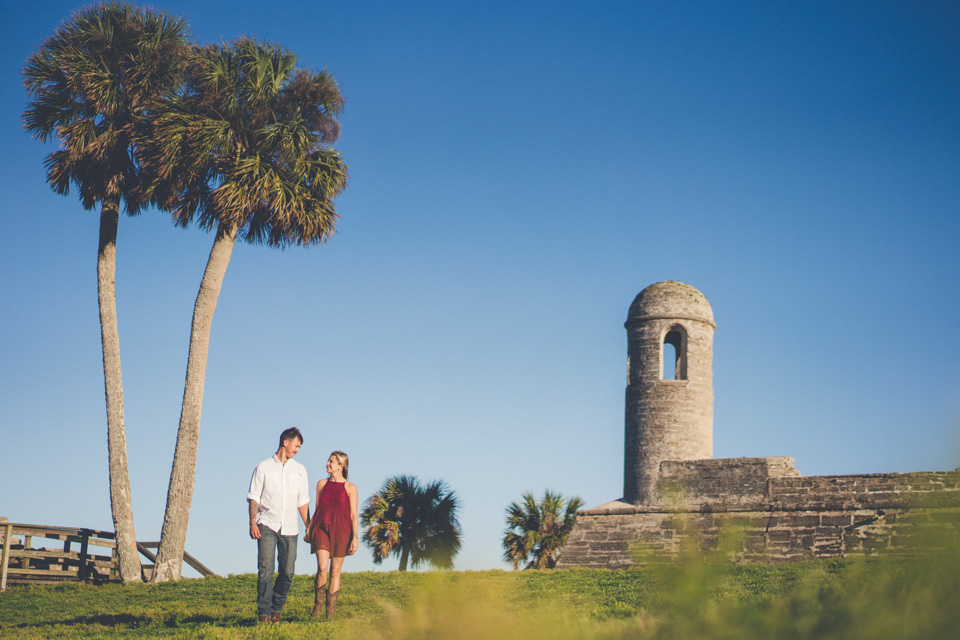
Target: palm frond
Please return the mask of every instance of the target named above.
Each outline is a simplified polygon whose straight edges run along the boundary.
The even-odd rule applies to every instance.
[[[529,492],[522,494],[521,503],[512,502],[506,509],[506,526],[502,543],[504,550],[504,560],[511,563],[515,569],[526,563],[526,568],[553,568],[561,550],[574,526],[577,512],[584,502],[579,497],[573,496],[565,500],[561,495],[546,490],[539,501]]]
[[[381,489],[368,500],[361,514],[361,522],[367,529],[363,537],[364,542],[373,550],[375,563],[383,557],[385,548],[380,544],[383,528],[395,526],[396,539],[392,541],[389,553],[402,557],[404,552],[409,553],[409,562],[414,567],[427,563],[439,569],[451,568],[455,557],[463,545],[458,518],[459,501],[455,493],[441,480],[423,484],[414,476],[401,475],[387,479]]]
[[[178,224],[191,220],[204,228],[228,227],[237,230],[237,236],[250,243],[282,247],[323,242],[334,233],[337,217],[334,201],[346,186],[347,167],[338,153],[330,148],[332,125],[328,121],[343,102],[329,76],[296,70],[297,57],[279,46],[244,38],[230,44],[195,47],[186,68],[184,89],[176,96],[159,102],[150,133],[151,142],[143,146],[141,160],[152,180],[148,189],[160,207],[170,210]],[[324,113],[324,117],[307,118],[305,114]]]
[[[167,14],[118,2],[92,5],[75,13],[29,57],[22,71],[25,88],[32,98],[23,114],[24,129],[45,143],[56,136],[70,157],[68,163],[58,151],[46,161],[51,187],[59,193],[68,194],[70,182],[78,186],[82,202],[86,208],[105,198],[123,198],[128,214],[136,214],[142,205],[140,184],[134,155],[137,144],[135,132],[157,99],[174,88],[179,80],[185,44],[185,22]]]

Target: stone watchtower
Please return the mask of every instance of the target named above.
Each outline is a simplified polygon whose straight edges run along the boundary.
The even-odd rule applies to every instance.
[[[713,415],[712,348],[715,325],[711,308],[705,296],[694,287],[677,281],[666,281],[650,285],[637,295],[630,308],[625,326],[628,333],[628,375],[626,393],[624,480],[624,501],[633,504],[655,504],[661,500],[657,487],[661,462],[706,459],[713,455]]]
[[[835,476],[801,476],[788,456],[712,459],[713,394],[712,383],[712,344],[715,325],[711,308],[703,293],[685,283],[670,281],[649,285],[634,299],[627,318],[628,346],[623,497],[580,512],[556,566],[563,567],[603,567],[620,570],[642,562],[646,552],[670,557],[682,552],[684,540],[693,540],[700,549],[714,549],[724,530],[742,531],[742,540],[729,556],[738,562],[775,562],[884,553],[917,556],[917,539],[953,540],[960,537],[960,468],[953,471]]]

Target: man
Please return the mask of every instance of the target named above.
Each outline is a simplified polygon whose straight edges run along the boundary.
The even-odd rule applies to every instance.
[[[250,537],[258,541],[258,563],[257,600],[258,618],[260,622],[279,622],[294,573],[299,532],[297,518],[298,513],[306,526],[309,522],[309,492],[306,468],[293,460],[303,443],[303,438],[299,430],[294,427],[282,431],[277,452],[270,458],[257,465],[252,477],[247,498],[249,503]],[[278,575],[274,584],[273,577],[275,562],[279,559]]]

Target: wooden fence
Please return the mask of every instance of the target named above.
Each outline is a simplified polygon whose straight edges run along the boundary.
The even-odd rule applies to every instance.
[[[53,584],[65,581],[116,582],[120,580],[115,537],[115,532],[87,529],[10,523],[7,518],[0,517],[0,538],[2,542],[2,557],[0,561],[0,591],[5,591],[7,584]],[[159,547],[158,542],[137,542],[137,548],[141,555],[151,562],[156,562],[155,554],[149,550]],[[185,551],[183,560],[203,576],[215,574]],[[56,540],[63,544],[61,549],[33,548],[34,541],[39,539]],[[149,579],[154,565],[143,564],[143,578]]]

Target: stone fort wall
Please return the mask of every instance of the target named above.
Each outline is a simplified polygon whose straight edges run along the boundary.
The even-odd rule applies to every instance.
[[[707,550],[716,546],[727,531],[736,532],[738,543],[731,552],[737,561],[771,562],[880,553],[906,553],[916,549],[916,538],[928,531],[960,537],[960,471],[830,476],[801,476],[789,457],[712,459],[713,415],[712,360],[714,317],[707,297],[690,285],[675,280],[650,284],[633,299],[626,324],[628,342],[623,499],[581,512],[557,565],[624,568],[646,559],[677,554],[690,541]]]
[[[582,511],[557,566],[624,568],[640,563],[644,550],[659,556],[679,553],[684,539],[695,540],[702,549],[716,547],[723,531],[734,530],[741,536],[733,552],[734,560],[742,562],[774,562],[859,555],[907,553],[916,548],[917,536],[926,531],[942,530],[953,536],[960,535],[960,471],[825,476],[800,476],[789,457],[694,460],[661,463],[660,486],[663,499],[656,504],[638,505],[617,501]]]

